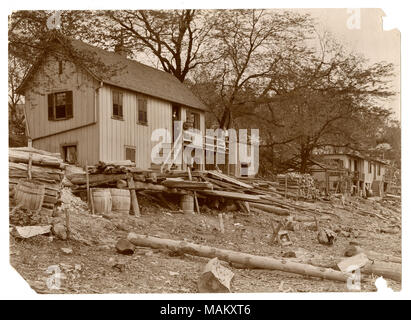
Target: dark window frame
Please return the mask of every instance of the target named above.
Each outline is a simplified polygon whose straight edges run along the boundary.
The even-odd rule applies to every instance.
[[[61,148],[63,155],[63,161],[67,163],[73,164],[77,164],[78,162],[78,143],[74,142],[76,143],[69,143],[63,144],[62,143]],[[74,147],[76,151],[75,154],[76,154],[76,158],[74,162],[71,162],[67,161],[67,154],[68,148],[72,148],[70,147]]]
[[[123,92],[120,90],[113,89],[112,92],[112,117],[113,119],[122,120],[124,119],[123,97]]]
[[[63,62],[64,61],[60,60],[58,62],[58,71],[59,75],[63,74]]]
[[[73,118],[74,114],[73,113],[73,91],[60,91],[56,92],[48,93],[48,121],[56,121],[67,120]],[[58,97],[64,94],[64,104],[58,104]],[[64,110],[64,116],[61,115]]]
[[[132,146],[125,146],[125,159],[128,160],[132,161],[132,162],[136,163],[136,147]],[[135,151],[133,153],[134,157],[133,155],[134,160],[130,159],[128,159],[128,157],[129,153],[126,151],[131,150]]]
[[[191,115],[193,115],[193,119],[192,124],[194,129],[202,130],[201,129],[201,117],[200,113],[192,111],[189,111],[188,113],[190,117],[191,118]],[[188,119],[190,121],[192,120],[190,119]]]
[[[148,99],[143,97],[138,97],[137,100],[137,114],[136,112],[137,118],[137,124],[144,125],[148,125]]]

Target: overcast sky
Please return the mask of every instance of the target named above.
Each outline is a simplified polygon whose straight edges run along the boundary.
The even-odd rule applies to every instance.
[[[360,29],[350,29],[347,25],[347,20],[351,18],[353,13],[348,13],[347,9],[305,9],[300,11],[309,12],[313,17],[317,18],[320,26],[329,31],[341,42],[355,51],[362,54],[372,62],[386,61],[394,64],[396,68],[395,70],[396,76],[393,82],[393,87],[395,91],[399,93],[400,89],[400,32],[397,30],[383,31],[382,20],[384,13],[381,9],[360,9],[359,13],[360,19],[360,25],[354,25]],[[398,94],[386,107],[392,109],[395,113],[395,118],[400,120],[400,95]],[[349,21],[351,26],[355,23],[355,19]]]

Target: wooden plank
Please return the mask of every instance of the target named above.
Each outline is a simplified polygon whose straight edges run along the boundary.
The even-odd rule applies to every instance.
[[[29,153],[28,171],[28,179],[31,180],[32,178],[32,155],[33,154]]]
[[[112,182],[116,182],[119,180],[123,180],[127,179],[127,174],[123,173],[125,174],[93,174],[89,175],[89,184],[95,186],[99,184],[106,184]],[[67,175],[66,175],[70,182],[76,185],[86,185],[87,182],[87,178],[85,173],[75,173]]]
[[[54,157],[60,159],[61,159],[61,157],[60,153],[53,153],[43,150],[38,149],[31,147],[17,147],[15,148],[9,148],[9,150],[14,151],[23,152],[27,152],[34,153],[47,156]]]
[[[163,185],[167,187],[173,188],[192,189],[202,189],[200,190],[208,189],[212,190],[213,189],[213,185],[211,183],[207,182],[190,181],[178,180],[171,179],[167,179],[161,183]]]
[[[225,191],[203,190],[205,191],[198,191],[199,193],[212,196],[228,198],[238,200],[242,200],[252,202],[256,201],[259,202],[263,201],[260,197],[260,196],[251,195],[242,193]]]
[[[197,213],[200,214],[200,208],[198,203],[198,199],[197,196],[196,191],[193,192],[195,204]],[[191,169],[189,165],[188,167],[188,171],[187,171],[188,173],[189,181],[192,182],[192,178]],[[211,189],[212,189],[212,185],[210,184],[211,185]]]
[[[89,179],[88,164],[86,160],[85,170],[86,174],[86,180],[87,196],[87,204],[90,205],[90,186]]]
[[[206,171],[205,173],[213,178],[225,181],[238,186],[248,189],[252,189],[253,187],[253,186],[237,180],[233,178],[219,172],[215,170],[209,170],[211,171]]]
[[[52,157],[35,153],[31,153],[19,151],[14,151],[9,149],[9,160],[10,162],[19,163],[29,163],[30,157],[32,160],[33,165],[46,166],[60,168],[61,164],[62,164],[62,160],[55,157]]]

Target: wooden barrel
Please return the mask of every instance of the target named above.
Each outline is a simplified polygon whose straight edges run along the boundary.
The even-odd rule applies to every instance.
[[[42,207],[45,191],[45,186],[44,184],[31,181],[19,181],[15,188],[14,197],[17,205],[21,205],[24,208],[30,210],[38,210]]]
[[[123,214],[129,214],[131,203],[130,195],[130,191],[125,189],[118,189],[112,188],[110,190],[112,201],[112,211],[117,212]]]
[[[180,201],[181,209],[182,209],[184,213],[194,213],[194,199],[192,195],[183,195],[181,198],[181,203]]]
[[[111,213],[112,207],[112,201],[111,194],[109,189],[97,188],[93,188],[92,191],[92,196],[94,207],[95,214],[96,213]]]

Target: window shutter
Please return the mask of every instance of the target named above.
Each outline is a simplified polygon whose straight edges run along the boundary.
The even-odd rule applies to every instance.
[[[147,123],[148,123],[148,117],[147,102],[148,102],[147,99],[144,99],[144,122]]]
[[[48,94],[48,120],[54,120],[54,94]]]
[[[66,117],[68,118],[72,118],[73,116],[73,95],[72,91],[68,91],[67,93],[66,91]]]
[[[119,107],[119,116],[122,117],[123,117],[123,93],[121,92],[119,92],[119,103],[118,101]]]

